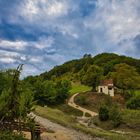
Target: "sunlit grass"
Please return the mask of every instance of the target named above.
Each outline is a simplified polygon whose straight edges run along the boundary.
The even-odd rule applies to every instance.
[[[140,95],[140,90],[135,90],[134,92],[136,95]]]
[[[93,88],[88,86],[77,84],[74,85],[73,83],[72,88],[70,91],[70,94],[73,94],[83,92],[89,91]]]

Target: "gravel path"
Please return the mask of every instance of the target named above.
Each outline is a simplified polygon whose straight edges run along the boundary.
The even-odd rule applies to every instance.
[[[36,121],[41,124],[44,128],[49,129],[54,131],[54,133],[46,133],[42,134],[42,139],[45,140],[103,140],[105,139],[97,138],[93,138],[89,135],[87,135],[81,132],[68,128],[62,126],[58,124],[54,123],[49,120],[45,118],[43,118],[34,114],[31,115],[34,116]]]
[[[74,98],[80,93],[77,93],[75,94],[69,99],[68,104],[70,106],[77,109],[82,111],[83,113],[83,118],[85,115],[85,113],[88,113],[92,116],[97,116],[98,114],[97,113],[84,108],[78,105],[74,102]]]

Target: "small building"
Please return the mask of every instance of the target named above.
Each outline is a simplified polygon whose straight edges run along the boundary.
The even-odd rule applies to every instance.
[[[114,96],[114,87],[113,80],[111,79],[105,79],[107,80],[102,80],[97,88],[98,92],[100,93],[104,93],[111,96]]]

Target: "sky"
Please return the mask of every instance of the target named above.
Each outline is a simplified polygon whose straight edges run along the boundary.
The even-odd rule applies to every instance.
[[[0,0],[0,69],[10,68],[14,68],[18,66],[18,64],[24,64],[22,75],[24,77],[28,75],[35,75],[49,70],[55,66],[63,63],[69,60],[81,58],[85,54],[90,54],[95,55],[104,52],[116,53],[121,55],[125,55],[137,58],[140,58],[140,0]]]

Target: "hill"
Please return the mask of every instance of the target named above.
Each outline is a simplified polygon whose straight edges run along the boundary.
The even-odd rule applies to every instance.
[[[80,81],[83,75],[83,71],[85,71],[92,65],[96,65],[102,68],[103,70],[103,74],[105,77],[108,73],[113,71],[114,67],[116,64],[125,63],[136,68],[137,71],[140,75],[140,60],[138,59],[133,58],[125,56],[121,56],[116,54],[110,53],[101,53],[103,54],[99,54],[93,57],[92,56],[87,54],[82,58],[81,59],[73,60],[67,62],[59,66],[56,66],[51,70],[47,72],[41,74],[40,76],[43,77],[44,80],[57,79],[57,78],[68,79],[71,81]]]

